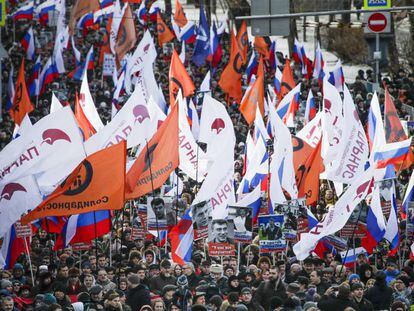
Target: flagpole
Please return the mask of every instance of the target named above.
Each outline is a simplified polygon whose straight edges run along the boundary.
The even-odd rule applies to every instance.
[[[50,232],[48,219],[49,218],[45,217],[46,227],[47,231],[48,241],[50,241],[50,236],[49,238]],[[50,260],[51,264],[52,263],[54,258],[53,257],[53,249],[51,243],[49,243],[50,255],[49,254]],[[66,240],[64,243],[66,244]]]
[[[26,237],[22,237],[22,238],[24,241],[25,246],[28,257],[29,266],[31,275],[32,283],[34,285],[35,285],[34,276],[33,272],[32,263],[30,255],[30,252],[28,246]]]
[[[154,198],[154,188],[152,170],[152,162],[149,156],[149,152],[148,141],[146,138],[146,155],[148,159],[149,165],[150,177],[151,183],[151,187],[152,193],[151,191],[152,197],[153,200]],[[154,213],[156,222],[157,233],[157,237],[159,244],[160,242],[160,235],[158,221],[158,217],[156,213]],[[161,255],[159,251],[159,256],[161,261]]]
[[[97,241],[98,243],[97,238],[97,232],[96,217],[96,213],[97,212],[93,211],[94,225],[95,242],[95,252],[96,260],[98,260],[98,248]]]
[[[353,229],[351,237],[352,241],[354,238],[354,234],[355,236],[356,229],[358,225],[362,210],[362,205],[360,205],[360,209],[358,215],[358,217],[354,226]],[[347,249],[344,258],[342,262],[341,268],[339,273],[339,277],[340,276],[343,270],[344,264],[345,266],[345,260],[346,260],[350,247],[348,242]],[[355,251],[355,246],[354,248],[354,253]]]

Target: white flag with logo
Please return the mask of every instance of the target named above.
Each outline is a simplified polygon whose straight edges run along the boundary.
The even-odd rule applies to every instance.
[[[320,222],[307,233],[302,234],[300,241],[293,246],[293,250],[298,260],[302,260],[309,256],[309,253],[313,250],[320,239],[328,235],[336,233],[344,227],[356,207],[367,195],[373,187],[373,180],[374,168],[372,165],[368,170],[363,173],[345,192],[339,199],[335,205],[330,208],[327,214],[325,214],[323,220]]]
[[[233,154],[236,140],[232,121],[224,105],[207,94],[205,94],[204,97],[203,106],[200,121],[200,126],[199,141],[207,144],[207,155],[208,159],[213,160],[224,150],[228,153]]]
[[[88,155],[116,144],[124,140],[127,140],[127,148],[145,144],[145,139],[148,138],[148,132],[151,122],[150,113],[145,99],[142,95],[140,88],[136,87],[133,93],[122,108],[118,112],[112,120],[101,130],[85,142],[85,149]]]
[[[9,182],[0,183],[0,238],[4,236],[9,229],[11,224],[13,224],[21,218],[22,214],[37,207],[42,202],[42,198],[36,182],[33,176],[31,175]]]
[[[364,172],[365,165],[368,159],[369,149],[368,143],[363,126],[360,121],[351,95],[346,85],[344,85],[344,119],[341,139],[336,147],[337,151],[337,155],[331,163],[331,166],[326,167],[327,179],[348,184],[350,184],[356,180],[360,174]]]
[[[64,107],[64,108],[46,116],[33,125],[30,135],[24,135],[12,141],[4,148],[0,154],[0,182],[4,182],[14,180],[28,175],[40,173],[55,168],[59,168],[60,176],[56,176],[56,180],[61,176],[69,174],[85,157],[83,143],[78,126],[70,107]]]

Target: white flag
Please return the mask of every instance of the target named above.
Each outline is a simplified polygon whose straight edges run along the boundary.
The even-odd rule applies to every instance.
[[[51,114],[64,107],[62,105],[61,103],[54,93],[53,91],[52,94],[52,98],[51,102],[50,111]]]
[[[200,148],[198,146],[191,131],[187,118],[187,107],[185,102],[181,95],[181,90],[178,95],[179,113],[179,168],[186,174],[191,178],[199,182],[203,180],[205,175],[208,163],[206,163],[204,151]]]
[[[339,199],[336,204],[329,209],[328,213],[324,216],[323,220],[319,223],[307,233],[301,235],[300,241],[293,246],[294,253],[295,253],[298,260],[304,260],[315,247],[318,241],[322,238],[328,235],[333,234],[342,229],[347,222],[352,213],[358,204],[367,196],[373,185],[373,178],[374,168],[372,165],[368,170],[363,173],[345,192]]]
[[[85,155],[83,143],[78,126],[70,107],[65,107],[56,112],[48,115],[37,122],[32,128],[29,135],[24,135],[12,141],[4,148],[0,154],[0,182],[12,181],[25,176],[39,173],[56,168],[59,168],[61,175],[67,175],[84,159]],[[67,161],[73,164],[68,166]]]
[[[337,155],[331,163],[331,166],[326,167],[327,179],[344,183],[350,184],[356,180],[359,175],[363,173],[365,165],[368,159],[369,149],[368,143],[364,129],[359,119],[355,106],[348,88],[344,84],[344,119],[341,139],[336,147],[337,149]]]
[[[80,91],[79,102],[82,110],[86,117],[97,132],[104,127],[96,108],[92,97],[89,88],[87,75],[85,71],[83,78]]]
[[[0,238],[3,237],[10,228],[11,224],[13,224],[21,218],[22,214],[37,207],[42,202],[42,198],[35,180],[33,176],[31,175],[10,182],[0,183]]]
[[[151,123],[151,119],[147,104],[139,88],[135,88],[133,93],[123,107],[118,112],[112,120],[107,125],[85,142],[85,149],[88,155],[116,144],[124,140],[127,140],[127,149],[139,145],[145,145],[145,139],[148,138],[148,130]]]
[[[323,112],[318,112],[315,117],[300,130],[300,131],[295,135],[300,138],[310,145],[314,149],[318,144],[321,138],[322,134],[322,125],[321,120]]]

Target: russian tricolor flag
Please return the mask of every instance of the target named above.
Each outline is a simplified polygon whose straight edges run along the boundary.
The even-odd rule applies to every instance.
[[[306,103],[305,114],[304,121],[305,119],[305,124],[309,123],[316,115],[317,111],[315,102],[312,91],[310,88],[308,95]]]
[[[7,89],[7,95],[6,109],[7,111],[12,107],[14,99],[15,92],[13,80],[14,70],[14,68],[12,64],[11,67],[9,74]]]
[[[140,5],[138,9],[135,12],[137,16],[138,20],[142,26],[147,24],[147,13],[146,4],[146,0],[143,0]]]
[[[271,70],[275,70],[278,64],[277,58],[276,55],[276,41],[272,41],[272,43],[269,50],[269,65]]]
[[[256,57],[255,53],[253,52],[251,55],[249,62],[246,69],[247,81],[248,84],[250,84],[252,75],[256,75],[257,73],[259,64]]]
[[[286,120],[287,118],[288,112],[292,112],[292,108],[296,108],[298,106],[301,87],[301,83],[298,84],[298,85],[287,94],[286,94],[278,105],[277,108],[277,113],[282,120]]]
[[[41,58],[39,55],[38,57],[35,64],[33,68],[33,71],[28,84],[29,86],[29,96],[32,97],[38,96],[39,94],[40,89],[39,84],[39,77],[41,66]]]
[[[340,253],[340,255],[342,259],[342,264],[343,264],[347,267],[353,267],[356,262],[359,255],[361,254],[365,254],[367,253],[365,249],[362,247],[358,247],[354,249],[348,249],[348,251],[344,251]]]
[[[186,262],[190,262],[192,253],[192,245],[194,238],[193,222],[190,213],[192,209],[187,209],[181,220],[179,221],[177,225],[172,228],[168,235],[171,240],[171,251],[173,263],[174,262],[182,265]]]
[[[303,65],[303,59],[301,45],[295,37],[294,44],[292,53],[292,57],[296,63],[301,65],[302,67]]]
[[[28,1],[27,4],[26,4],[19,8],[18,9],[12,16],[13,20],[15,21],[23,19],[27,20],[31,20],[33,19],[34,9],[34,2],[32,1]]]
[[[343,72],[342,65],[340,60],[339,59],[337,63],[335,66],[333,71],[329,73],[329,77],[328,80],[331,84],[335,86],[339,92],[343,92],[343,87],[345,80]]]
[[[89,50],[87,55],[85,61],[73,71],[68,76],[76,80],[81,81],[86,71],[94,68],[94,57],[93,46],[91,46],[90,50]]]
[[[401,209],[404,214],[407,214],[408,210],[408,203],[414,201],[414,170],[411,175],[409,183],[407,188],[405,194],[402,204]]]
[[[22,254],[27,252],[25,242],[23,238],[18,238],[15,229],[15,225],[12,225],[10,229],[6,234],[3,239],[3,243],[0,252],[0,265],[5,269],[12,269],[17,261],[17,260]],[[26,239],[27,246],[29,247],[31,241],[27,241],[30,237]]]
[[[388,240],[390,243],[390,250],[389,255],[395,255],[398,250],[399,246],[399,233],[398,214],[398,210],[396,200],[395,185],[393,180],[392,182],[392,186],[391,205],[391,209],[389,217],[387,223],[386,227],[386,231],[384,235],[384,238]]]
[[[211,26],[210,35],[210,47],[211,67],[216,68],[220,62],[223,54],[222,47],[220,43],[220,38],[218,34],[217,35],[217,30],[215,22],[213,20],[213,25]]]
[[[21,39],[21,44],[25,50],[26,54],[26,59],[33,60],[34,60],[35,56],[35,40],[32,27],[30,27],[26,34],[24,36],[22,40]]]
[[[58,71],[55,64],[54,63],[53,59],[50,57],[46,63],[42,70],[39,78],[40,82],[39,84],[40,90],[39,94],[41,94],[45,91],[46,85],[47,85],[53,82],[55,78],[59,77]]]
[[[382,210],[380,198],[380,191],[379,186],[376,186],[372,193],[372,197],[370,205],[368,209],[366,224],[367,224],[367,230],[366,235],[361,241],[361,245],[371,254],[373,250],[378,244],[384,236],[386,227],[384,217]]]
[[[157,13],[160,12],[161,14],[161,1],[159,0],[155,0],[157,1],[153,2],[149,10],[150,20],[154,22],[156,22],[157,18]]]
[[[189,21],[184,27],[180,29],[179,34],[180,35],[176,37],[181,41],[183,41],[183,40],[187,43],[194,43],[196,39],[195,29],[195,25],[193,22]]]
[[[410,147],[412,139],[410,138],[405,140],[388,144],[379,148],[380,150],[374,152],[374,162],[376,162],[378,168],[384,168],[391,164],[396,164],[404,160],[411,151]]]
[[[315,52],[314,67],[313,74],[313,78],[318,79],[319,85],[322,86],[323,82],[324,72],[323,70],[324,66],[324,62],[322,53],[319,42],[318,41],[317,47]]]
[[[283,75],[279,67],[276,67],[276,69],[274,77],[274,86],[276,94],[280,94],[281,90],[281,83]]]
[[[262,202],[261,185],[259,185],[253,189],[254,190],[249,193],[245,194],[242,198],[238,200],[235,206],[242,206],[247,207],[245,206],[252,208],[252,212],[253,224],[256,224],[257,222],[261,206],[262,206]]]
[[[79,29],[83,29],[84,30],[93,26],[94,24],[94,13],[90,12],[88,13],[87,13],[80,18],[77,24],[77,28]]]
[[[70,244],[86,242],[90,242],[92,240],[110,232],[111,228],[111,216],[110,211],[106,210],[101,210],[75,215],[71,215],[62,230],[56,242],[55,249],[60,249],[65,247]]]
[[[37,15],[39,22],[44,26],[46,26],[48,24],[49,18],[49,12],[55,10],[56,6],[56,1],[54,0],[48,0],[44,2],[37,6],[35,11]]]

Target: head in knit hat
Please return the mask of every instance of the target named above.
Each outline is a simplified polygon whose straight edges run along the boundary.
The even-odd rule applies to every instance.
[[[8,287],[12,287],[12,282],[6,279],[2,280],[1,281],[1,289],[7,289]]]
[[[213,305],[217,310],[219,310],[223,302],[223,300],[219,295],[215,295],[211,297],[209,301],[209,304]]]
[[[360,276],[357,274],[351,274],[348,279],[350,284],[357,283],[361,282],[360,281]]]
[[[43,298],[43,302],[48,305],[50,305],[56,303],[57,303],[56,297],[49,293],[46,293]]]

